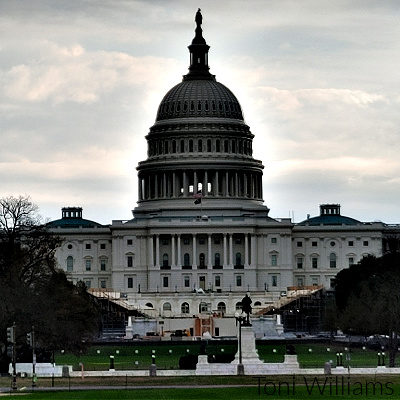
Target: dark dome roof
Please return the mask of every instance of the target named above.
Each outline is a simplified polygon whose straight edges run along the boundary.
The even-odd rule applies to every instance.
[[[48,223],[47,226],[50,228],[58,228],[56,227],[65,228],[78,228],[80,227],[85,228],[89,228],[102,227],[102,225],[96,222],[89,220],[81,218],[63,218],[61,219],[55,220]]]
[[[359,225],[363,223],[352,218],[340,215],[322,215],[307,219],[297,224],[298,225],[307,226],[307,225],[311,226],[326,225]]]
[[[234,94],[225,86],[217,81],[213,77],[210,79],[195,79],[185,80],[169,90],[162,100],[158,109],[156,121],[176,118],[193,117],[216,117],[243,120],[242,110],[238,101]]]

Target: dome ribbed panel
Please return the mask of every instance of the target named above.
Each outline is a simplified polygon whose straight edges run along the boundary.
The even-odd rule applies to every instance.
[[[164,97],[159,107],[157,115],[156,121],[178,118],[191,117],[218,117],[243,120],[242,110],[238,101],[232,92],[222,84],[213,80],[208,80],[191,80],[185,81],[173,87]]]

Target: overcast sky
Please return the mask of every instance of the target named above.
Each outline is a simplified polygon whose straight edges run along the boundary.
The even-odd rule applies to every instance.
[[[288,217],[293,210],[295,222],[306,219],[306,214],[317,215],[319,204],[329,202],[342,204],[342,214],[364,221],[380,220],[390,223],[400,223],[400,73],[400,9],[398,1],[280,0],[181,1],[63,0],[0,0],[0,196],[27,194],[39,205],[42,216],[52,219],[59,218],[62,206],[83,206],[85,218],[111,224],[111,219],[129,219],[137,200],[137,163],[145,158],[146,144],[144,137],[154,122],[158,105],[167,90],[179,82],[187,70],[189,59],[187,47],[194,35],[194,15],[199,6],[203,11],[203,34],[211,48],[209,58],[212,73],[236,94],[244,112],[246,122],[254,134],[254,157],[264,162],[264,199],[272,217]]]

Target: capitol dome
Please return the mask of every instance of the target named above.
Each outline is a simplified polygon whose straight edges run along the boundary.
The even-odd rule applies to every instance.
[[[147,136],[147,159],[140,162],[138,166],[139,193],[138,206],[135,210],[135,217],[146,214],[171,216],[177,210],[185,209],[185,215],[199,212],[193,207],[194,199],[201,198],[202,207],[207,210],[208,215],[221,213],[221,208],[230,209],[229,213],[259,212],[265,217],[268,213],[268,208],[263,205],[262,176],[263,164],[253,158],[253,135],[244,120],[241,106],[232,91],[222,84],[209,72],[208,57],[209,48],[202,34],[202,17],[199,9],[195,19],[196,25],[195,36],[188,47],[190,56],[189,70],[180,83],[176,85],[165,94],[158,108],[156,119]]]
[[[162,100],[158,109],[156,121],[178,118],[193,117],[213,117],[243,120],[242,110],[238,101],[234,94],[225,86],[215,80],[215,77],[211,75],[208,79],[187,79],[186,75],[183,81],[169,90]]]

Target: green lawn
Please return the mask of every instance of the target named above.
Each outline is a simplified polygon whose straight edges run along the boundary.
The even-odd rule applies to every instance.
[[[181,344],[149,343],[145,345],[131,346],[92,346],[87,353],[78,357],[71,354],[56,354],[56,363],[60,365],[73,365],[74,370],[80,369],[79,362],[83,362],[85,370],[107,370],[109,366],[109,356],[113,355],[116,370],[147,369],[151,362],[153,353],[156,357],[157,367],[161,369],[177,369],[179,360],[182,355],[189,354],[199,355],[201,344],[189,342]],[[331,346],[324,344],[300,344],[295,346],[299,362],[302,367],[323,367],[325,362],[331,360],[336,364],[336,352],[343,352],[344,365],[348,365],[345,359],[346,350],[344,346]],[[372,367],[377,365],[377,352],[353,347],[350,352],[350,366],[357,367]],[[283,362],[285,351],[285,345],[261,344],[257,346],[260,358],[266,362]],[[211,354],[236,353],[236,342],[231,344],[209,344],[206,353]]]
[[[345,391],[343,395],[341,393],[341,387],[339,387],[339,396],[334,391],[331,396],[328,390],[321,394],[315,387],[310,394],[306,387],[302,386],[295,387],[294,392],[291,388],[288,393],[287,389],[283,387],[280,393],[272,394],[272,387],[268,387],[266,393],[262,387],[259,394],[257,387],[222,388],[158,389],[118,390],[94,391],[61,392],[43,393],[36,393],[24,395],[23,399],[50,400],[84,400],[99,400],[103,399],[110,400],[138,399],[143,400],[161,399],[176,400],[187,399],[185,400],[217,399],[243,400],[264,398],[295,399],[326,399],[332,397],[339,397],[342,399],[356,399],[371,398],[378,399],[383,398],[400,399],[400,385],[391,385],[392,392],[383,386],[382,395],[379,388],[375,394],[371,393],[366,396],[365,389],[361,395],[351,390],[358,390],[352,387],[349,394]]]

